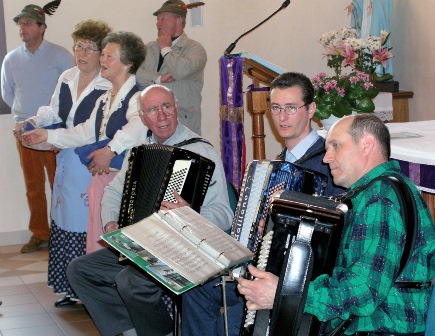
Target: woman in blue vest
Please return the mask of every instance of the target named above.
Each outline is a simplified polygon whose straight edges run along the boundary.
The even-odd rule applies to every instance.
[[[115,176],[122,162],[124,150],[145,142],[147,130],[141,121],[138,114],[140,107],[138,97],[140,93],[136,85],[136,78],[135,74],[145,57],[145,46],[141,38],[132,33],[120,31],[109,33],[102,42],[102,50],[100,58],[101,77],[107,79],[113,87],[96,100],[90,118],[72,128],[51,130],[39,129],[23,134],[24,142],[28,145],[34,145],[45,141],[58,148],[75,148],[82,161],[93,175],[88,189],[89,209],[86,249],[88,253],[96,250],[104,246],[100,237],[102,233],[102,226],[100,210],[100,204],[104,188]]]
[[[60,306],[76,303],[76,296],[70,287],[65,272],[66,268],[71,260],[86,253],[86,235],[89,204],[87,191],[92,176],[80,160],[72,147],[59,152],[56,157],[56,171],[53,188],[51,211],[51,227],[49,243],[48,285],[53,288],[54,293],[66,295],[54,304]],[[99,60],[102,42],[103,38],[112,30],[106,22],[95,20],[86,20],[77,24],[72,34],[74,44],[73,48],[76,66],[62,73],[59,79],[49,106],[43,106],[39,108],[36,116],[25,121],[38,128],[46,127],[51,128],[71,128],[85,121],[89,118],[98,98],[113,86],[108,80],[101,77]],[[16,128],[21,129],[25,124],[19,123]]]

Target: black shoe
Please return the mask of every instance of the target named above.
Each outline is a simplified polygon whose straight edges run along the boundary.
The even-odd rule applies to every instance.
[[[66,306],[73,305],[77,303],[77,301],[70,298],[71,297],[64,296],[64,297],[58,300],[54,303],[55,307],[61,307]]]

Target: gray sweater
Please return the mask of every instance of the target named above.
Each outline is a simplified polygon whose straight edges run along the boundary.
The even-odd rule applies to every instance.
[[[233,216],[229,203],[226,181],[222,162],[218,153],[211,145],[203,142],[197,142],[181,147],[199,154],[215,162],[216,166],[206,195],[200,211],[202,215],[224,231],[230,228]],[[101,206],[101,211],[103,227],[110,221],[118,221],[120,207],[125,176],[128,165],[128,155],[126,155],[122,168],[109,185],[105,188]],[[163,144],[168,145],[173,145],[189,139],[199,137],[199,136],[178,122],[176,132]],[[157,142],[153,136],[153,143]]]

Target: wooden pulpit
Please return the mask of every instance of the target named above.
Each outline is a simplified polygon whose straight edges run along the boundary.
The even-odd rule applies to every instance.
[[[253,88],[246,93],[247,108],[252,117],[252,135],[254,152],[253,156],[255,160],[266,159],[265,148],[264,115],[268,109],[269,91],[259,90],[254,90],[262,85],[269,87],[272,81],[272,80],[285,71],[253,54],[242,53],[240,57],[243,57],[243,73],[252,79]]]

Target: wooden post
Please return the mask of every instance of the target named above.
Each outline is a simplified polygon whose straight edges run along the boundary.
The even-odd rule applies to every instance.
[[[264,121],[264,115],[268,108],[268,99],[269,91],[251,91],[247,93],[247,107],[252,116],[252,125],[253,131],[252,135],[254,151],[254,160],[261,160],[266,158],[265,153],[265,144]]]
[[[252,135],[254,150],[254,160],[266,159],[265,150],[264,116],[268,108],[268,103],[269,91],[251,91],[246,94],[247,104],[247,110],[251,113],[252,121],[253,135]],[[259,88],[261,83],[269,87],[271,83],[279,74],[266,65],[263,65],[256,60],[248,58],[244,58],[243,67],[243,73],[250,78],[251,77],[254,88]]]
[[[411,91],[399,91],[397,92],[392,92],[393,100],[393,120],[389,121],[391,122],[408,122],[409,120],[409,107],[408,100],[412,98],[413,98],[414,93]]]

